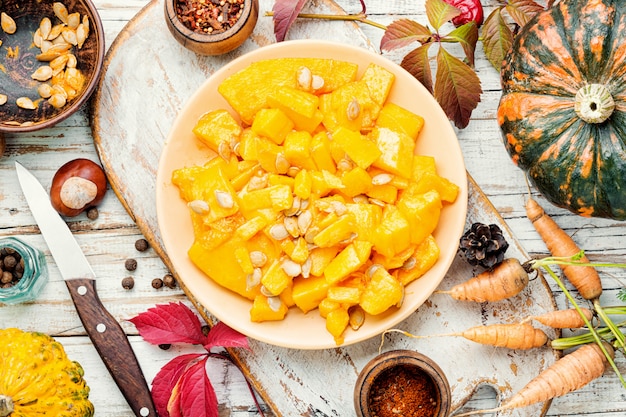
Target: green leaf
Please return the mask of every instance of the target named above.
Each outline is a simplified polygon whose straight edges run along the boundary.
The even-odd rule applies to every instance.
[[[532,0],[510,0],[506,6],[506,10],[511,17],[517,24],[521,26],[525,26],[532,17],[539,12],[545,9],[539,4]]]
[[[503,60],[510,49],[514,39],[512,31],[507,25],[501,13],[502,8],[497,8],[488,16],[483,25],[482,30],[483,48],[488,59],[494,68],[500,72]]]
[[[461,10],[441,0],[426,0],[425,5],[427,17],[431,25],[437,30],[439,30],[443,24],[451,20],[455,17],[459,16],[462,12]]]
[[[444,38],[454,40],[460,43],[464,51],[470,66],[470,67],[474,67],[474,59],[476,46],[478,39],[478,25],[473,21],[465,24],[455,29]]]
[[[387,28],[381,40],[380,49],[383,51],[388,51],[406,46],[416,41],[422,43],[428,42],[432,36],[431,31],[426,27],[412,20],[406,19],[398,19],[387,26]]]
[[[434,90],[434,96],[445,112],[450,120],[452,120],[457,128],[462,129],[466,127],[469,123],[472,111],[474,110],[480,101],[480,96],[482,92],[480,80],[474,71],[466,64],[446,51],[444,48],[440,48],[437,55],[437,65],[436,80]]]
[[[417,48],[408,53],[403,59],[401,63],[401,66],[410,73],[427,88],[427,89],[432,95],[433,87],[432,74],[428,54],[429,48],[433,43],[428,43]]]

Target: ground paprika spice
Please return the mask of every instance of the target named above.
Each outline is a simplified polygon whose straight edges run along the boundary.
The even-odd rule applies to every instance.
[[[377,376],[373,383],[368,405],[369,411],[373,417],[435,417],[438,409],[436,388],[431,378],[421,370],[412,366],[392,367]]]

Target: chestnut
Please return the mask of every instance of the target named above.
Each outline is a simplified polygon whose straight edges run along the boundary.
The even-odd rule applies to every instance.
[[[80,158],[69,161],[58,169],[53,178],[50,193],[51,202],[54,208],[61,214],[68,217],[73,217],[78,215],[84,211],[100,203],[105,195],[107,183],[105,172],[98,164],[88,159]]]

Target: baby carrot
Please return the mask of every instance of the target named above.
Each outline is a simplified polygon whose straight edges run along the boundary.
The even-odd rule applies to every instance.
[[[469,340],[482,344],[491,345],[497,347],[503,347],[513,349],[529,349],[543,346],[548,342],[548,337],[542,330],[538,329],[527,323],[520,324],[497,324],[482,326],[476,326],[459,333],[451,335],[461,336]]]
[[[525,288],[529,281],[528,273],[516,258],[510,258],[503,261],[493,268],[483,272],[463,283],[456,285],[447,291],[437,291],[440,293],[448,294],[455,299],[465,301],[485,302],[486,301],[498,301],[515,296]]]
[[[558,329],[564,329],[571,328],[573,329],[585,326],[585,323],[578,311],[574,308],[570,309],[553,311],[539,315],[527,317],[523,322],[534,320],[546,326]],[[580,309],[589,322],[593,316],[593,311],[589,309],[581,307]]]
[[[556,223],[533,198],[529,198],[526,204],[526,214],[545,243],[547,248],[554,257],[571,257],[581,252],[581,250],[569,235],[556,224]],[[582,297],[589,300],[598,298],[602,292],[602,284],[599,275],[595,269],[589,266],[567,265],[561,265],[562,272],[576,288]],[[579,262],[586,263],[590,261],[584,256]]]
[[[495,412],[528,406],[533,404],[550,400],[581,388],[605,373],[608,361],[597,343],[589,343],[564,356],[542,372],[524,386],[521,390],[499,407],[489,410],[479,410],[458,414],[457,417],[478,414]],[[614,357],[614,349],[608,343],[603,342],[605,348],[611,357]]]
[[[415,335],[399,329],[389,329],[382,333],[382,342],[386,333],[395,332],[401,333],[406,336],[418,339],[434,337],[456,336],[461,337],[474,342],[482,344],[513,349],[529,349],[543,346],[547,344],[548,338],[546,334],[540,329],[535,328],[531,325],[527,323],[517,323],[513,324],[496,324],[471,327],[461,332],[433,335]]]

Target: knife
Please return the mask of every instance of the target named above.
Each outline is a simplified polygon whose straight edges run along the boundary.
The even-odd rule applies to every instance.
[[[141,417],[157,417],[151,395],[141,368],[127,337],[120,325],[105,308],[97,295],[95,275],[80,247],[65,222],[52,206],[49,195],[38,180],[21,163],[15,162],[18,179],[32,213],[66,284],[84,328],[113,378],[136,416]]]

